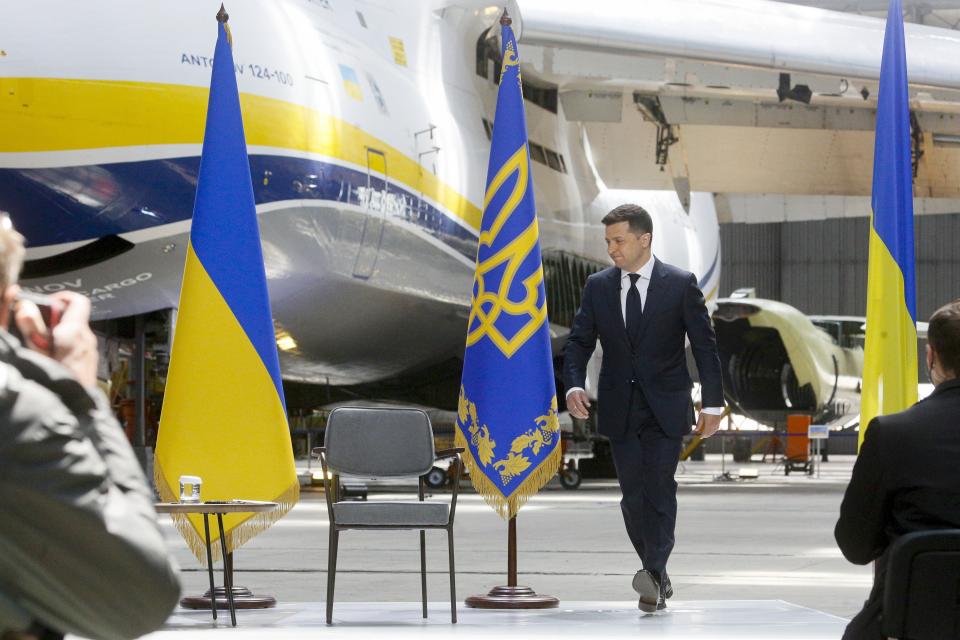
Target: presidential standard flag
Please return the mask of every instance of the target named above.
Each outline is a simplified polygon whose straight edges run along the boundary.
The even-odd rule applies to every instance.
[[[179,476],[188,474],[202,477],[202,500],[252,499],[280,502],[280,510],[259,514],[240,513],[223,516],[229,553],[284,515],[296,503],[299,493],[286,415],[234,66],[225,15],[221,8],[195,204],[155,458],[155,480],[162,499],[169,501],[179,500]],[[206,563],[201,515],[174,520],[199,561]],[[213,544],[214,555],[219,555],[219,544]],[[212,539],[220,532],[211,530]]]
[[[474,487],[502,517],[509,518],[557,472],[561,458],[560,433],[535,204],[533,194],[517,45],[509,24],[502,25],[503,58],[493,132],[461,386],[456,437],[457,446],[465,448],[464,458]]]
[[[892,0],[889,6],[883,47],[876,124],[868,271],[868,291],[866,329],[859,440],[861,444],[870,421],[875,416],[902,411],[917,401],[917,347],[913,204],[909,99],[901,1]]]

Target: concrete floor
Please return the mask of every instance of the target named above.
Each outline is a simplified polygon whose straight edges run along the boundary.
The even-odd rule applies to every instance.
[[[676,594],[674,607],[693,602],[701,609],[713,601],[783,601],[847,619],[861,607],[871,585],[871,568],[849,565],[836,549],[832,533],[842,495],[852,469],[853,457],[832,456],[822,467],[819,479],[793,473],[788,477],[772,464],[732,464],[728,454],[722,469],[736,473],[742,466],[758,469],[759,479],[722,482],[713,479],[721,470],[720,456],[709,456],[706,462],[687,462],[677,476],[680,483],[677,541],[669,568]],[[585,602],[617,604],[636,600],[629,583],[639,564],[624,530],[615,481],[585,481],[579,490],[565,492],[555,481],[523,508],[518,519],[520,583],[579,607]],[[320,612],[325,598],[327,535],[326,507],[321,491],[305,491],[299,505],[280,522],[235,553],[236,582],[258,593],[274,595],[281,603],[314,603]],[[345,532],[341,537],[336,603],[409,603],[419,599],[419,560],[417,532]],[[506,524],[469,489],[459,500],[456,530],[458,600],[506,582]],[[448,593],[445,534],[427,531],[429,598],[437,621],[446,619],[443,602]],[[184,593],[193,594],[206,591],[206,574],[188,550],[167,516],[162,517],[164,532],[183,569]],[[399,498],[396,486],[372,487],[370,499]],[[440,492],[433,499],[446,500],[450,495]],[[771,605],[756,605],[758,613]]]
[[[450,627],[445,538],[443,532],[427,532],[430,619],[420,618],[418,535],[414,532],[345,532],[341,537],[334,626],[326,627],[324,614],[327,534],[326,508],[322,492],[305,490],[299,505],[281,521],[235,553],[236,583],[279,599],[277,609],[238,611],[238,628],[231,628],[226,610],[214,624],[208,611],[177,610],[151,640],[179,640],[222,633],[249,638],[376,637],[461,636],[471,638],[542,637],[645,637],[706,640],[797,639],[839,638],[848,618],[859,609],[871,586],[871,567],[853,567],[842,558],[831,536],[854,457],[832,456],[816,476],[784,475],[782,467],[761,463],[737,464],[710,454],[706,461],[681,464],[677,542],[669,568],[676,594],[667,610],[651,616],[638,613],[630,579],[639,567],[622,525],[616,481],[587,480],[579,490],[565,492],[555,481],[526,505],[518,518],[520,583],[561,599],[560,609],[531,612],[478,611],[466,608],[462,599],[506,582],[506,524],[468,488],[458,505],[456,533],[459,625]],[[185,595],[205,592],[208,578],[166,516],[161,517],[164,534],[180,564]],[[395,484],[370,486],[370,499],[406,498]],[[757,479],[736,480],[743,467],[757,472]],[[434,499],[449,500],[449,494],[438,492]]]
[[[219,624],[212,623],[209,612],[181,611],[170,618],[165,629],[148,636],[149,640],[183,640],[210,636],[281,639],[333,638],[394,638],[449,637],[502,640],[506,637],[535,638],[669,638],[673,640],[833,640],[841,635],[845,620],[806,608],[776,600],[744,601],[675,601],[668,610],[651,616],[638,613],[635,602],[566,602],[557,609],[534,611],[483,611],[459,607],[457,625],[450,625],[449,604],[431,603],[429,620],[421,618],[419,603],[337,603],[332,626],[326,626],[324,607],[321,603],[283,603],[275,609],[242,611],[236,628],[229,627],[229,618],[221,617]]]

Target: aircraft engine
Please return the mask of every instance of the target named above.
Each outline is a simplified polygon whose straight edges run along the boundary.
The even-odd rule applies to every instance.
[[[808,317],[793,307],[779,302],[750,298],[719,299],[713,316],[724,377],[724,395],[737,412],[768,426],[783,427],[789,414],[809,414],[815,423],[844,423],[857,415],[860,403],[860,378],[863,360],[862,339],[862,319],[838,317]]]

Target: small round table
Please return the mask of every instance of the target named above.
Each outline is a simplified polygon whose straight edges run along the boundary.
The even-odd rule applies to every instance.
[[[232,563],[226,545],[223,523],[223,515],[229,513],[255,513],[272,511],[279,507],[279,503],[247,500],[220,501],[159,503],[154,504],[157,513],[181,514],[203,514],[205,539],[210,587],[211,608],[213,619],[217,620],[216,594],[214,584],[213,566],[209,524],[209,516],[214,513],[217,517],[224,570],[224,590],[226,594],[230,613],[232,626],[236,627],[235,605],[233,595]]]

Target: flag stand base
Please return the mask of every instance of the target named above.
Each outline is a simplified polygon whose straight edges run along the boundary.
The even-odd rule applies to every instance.
[[[529,586],[517,586],[517,543],[516,516],[510,518],[508,525],[508,585],[495,586],[487,595],[477,595],[469,597],[464,601],[467,607],[482,609],[541,609],[558,608],[559,600],[553,596],[536,594]]]
[[[496,586],[486,595],[477,595],[469,597],[464,601],[468,607],[483,609],[541,609],[558,608],[559,600],[553,596],[536,594],[530,587],[522,586],[504,586]]]
[[[255,595],[247,588],[242,586],[233,586],[233,596],[235,609],[259,609],[272,608],[276,606],[276,599],[270,595],[265,596]],[[211,609],[211,602],[210,591],[208,590],[201,596],[185,596],[180,601],[181,606],[188,609]],[[226,592],[224,587],[216,587],[214,591],[217,609],[228,610],[229,605]]]

